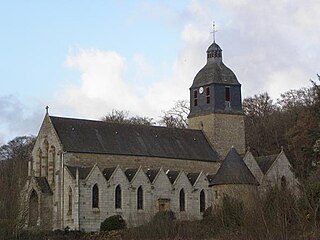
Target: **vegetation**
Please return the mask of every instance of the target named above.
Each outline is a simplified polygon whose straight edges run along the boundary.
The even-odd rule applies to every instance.
[[[19,228],[19,222],[17,221],[19,212],[19,200],[21,191],[25,183],[28,172],[28,162],[31,158],[31,153],[35,140],[35,138],[31,136],[24,136],[22,137],[17,137],[6,144],[0,147],[0,236],[9,236],[18,232]]]
[[[296,175],[303,181],[315,171],[320,158],[320,123],[320,77],[318,74],[318,82],[312,81],[312,86],[308,88],[302,88],[298,90],[291,90],[282,94],[275,104],[268,94],[269,93],[265,93],[244,99],[243,105],[245,116],[246,140],[246,145],[249,146],[254,155],[265,155],[277,153],[282,146],[285,150],[286,154],[293,164]]]
[[[259,206],[248,212],[240,202],[225,195],[221,209],[215,209],[212,215],[212,209],[205,210],[203,221],[177,221],[172,213],[158,213],[150,223],[135,228],[110,231],[121,225],[123,227],[125,223],[120,220],[115,224],[115,220],[106,219],[101,226],[101,230],[106,232],[92,234],[73,231],[67,231],[44,232],[40,231],[30,232],[21,232],[18,220],[20,192],[26,180],[28,162],[31,158],[31,151],[35,141],[34,137],[26,136],[18,137],[0,147],[0,236],[6,239],[49,239],[53,240],[64,239],[184,239],[265,239],[320,239],[320,170],[319,166],[320,160],[320,75],[316,81],[312,81],[312,87],[285,92],[275,103],[266,92],[243,100],[243,106],[245,115],[246,135],[246,144],[251,147],[251,151],[256,155],[275,154],[282,146],[293,164],[295,172],[302,184],[301,195],[298,199],[294,198],[286,188],[274,188],[261,197]],[[188,101],[179,101],[173,108],[165,112],[158,123],[151,118],[135,116],[130,118],[128,112],[115,110],[103,117],[105,121],[147,125],[149,126],[157,124],[161,126],[187,128]]]
[[[126,224],[121,215],[115,215],[107,218],[101,223],[100,227],[100,231],[104,232],[108,232],[110,231],[124,229],[126,228]]]

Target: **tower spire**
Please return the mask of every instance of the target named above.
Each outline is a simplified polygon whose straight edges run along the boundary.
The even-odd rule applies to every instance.
[[[215,43],[215,33],[217,32],[216,28],[215,21],[213,21],[212,30],[210,33],[212,34],[213,39],[213,43]]]

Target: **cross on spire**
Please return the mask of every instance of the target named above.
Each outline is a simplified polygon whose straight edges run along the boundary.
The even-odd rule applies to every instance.
[[[214,20],[213,23],[213,30],[209,33],[211,33],[213,37],[213,41],[215,44],[215,33],[217,32]]]

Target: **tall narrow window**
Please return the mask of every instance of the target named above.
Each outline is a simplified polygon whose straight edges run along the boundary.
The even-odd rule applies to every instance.
[[[184,189],[181,189],[180,192],[179,200],[180,204],[179,203],[180,207],[180,211],[185,211],[185,194]]]
[[[226,87],[225,88],[225,101],[231,102],[230,101],[230,87],[228,86]]]
[[[206,103],[209,104],[210,102],[210,88],[208,87],[206,87]]]
[[[72,201],[72,191],[71,187],[69,187],[68,198],[68,214],[72,214],[72,204],[73,206]]]
[[[198,91],[196,90],[195,89],[193,93],[194,101],[194,106],[197,106],[198,104]]]
[[[142,186],[140,186],[137,191],[137,209],[139,210],[143,209],[143,191]]]
[[[92,208],[99,208],[99,189],[97,184],[95,184],[92,189]]]
[[[121,208],[122,204],[121,193],[121,189],[120,185],[118,185],[115,190],[115,208],[117,209],[121,209],[122,207]]]
[[[205,210],[205,194],[203,189],[200,193],[200,211],[202,214]]]
[[[30,196],[29,203],[29,219],[28,226],[36,226],[38,224],[39,216],[39,200],[38,195],[35,190],[32,190],[32,192]]]

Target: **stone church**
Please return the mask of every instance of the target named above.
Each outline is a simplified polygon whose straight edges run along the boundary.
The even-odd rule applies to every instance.
[[[38,226],[44,229],[62,229],[67,228],[85,231],[99,231],[100,223],[108,217],[118,214],[122,216],[130,227],[148,222],[159,211],[173,211],[177,219],[188,220],[201,219],[204,211],[211,206],[215,209],[221,202],[223,196],[227,194],[249,203],[261,192],[265,191],[268,187],[285,181],[289,187],[296,188],[298,183],[291,171],[291,166],[283,151],[276,155],[260,157],[254,157],[245,147],[245,138],[244,117],[242,109],[241,86],[235,74],[222,62],[222,49],[214,42],[207,50],[207,63],[196,75],[190,89],[190,100],[189,129],[182,129],[153,126],[135,125],[51,116],[47,111],[39,131],[32,154],[33,158],[29,163],[28,179],[23,192],[22,216],[26,227],[30,228]]]

